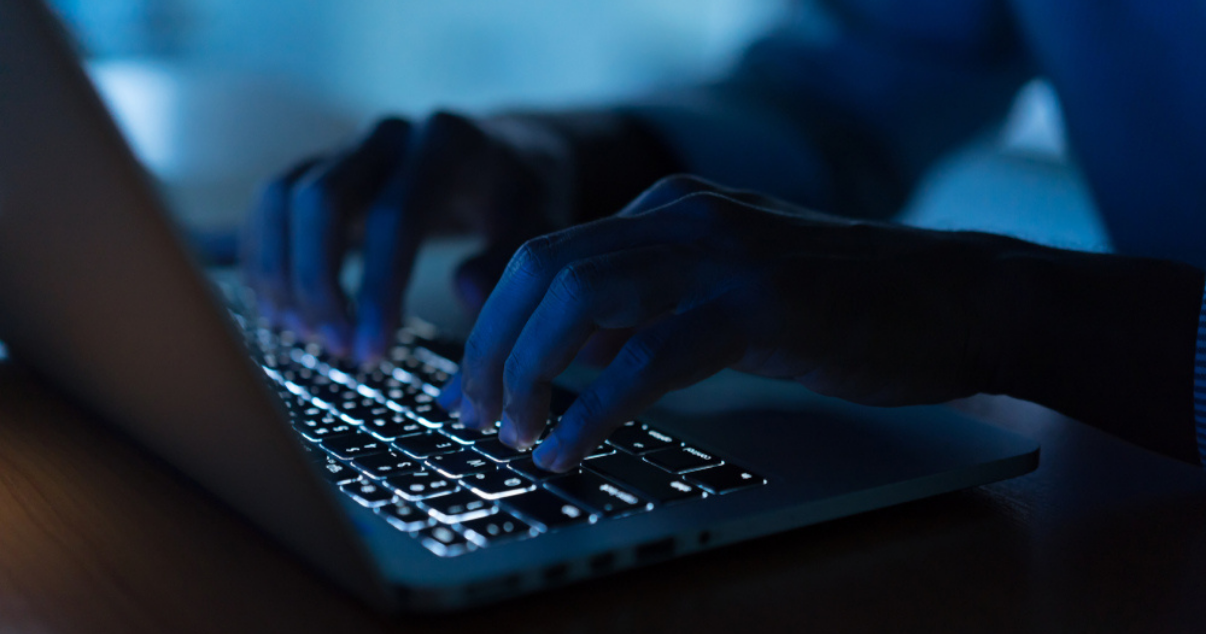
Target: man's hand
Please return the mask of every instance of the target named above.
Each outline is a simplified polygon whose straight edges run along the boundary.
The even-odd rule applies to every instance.
[[[400,320],[403,296],[418,247],[430,229],[449,226],[484,233],[487,245],[482,253],[463,264],[457,273],[457,290],[472,310],[479,308],[512,252],[527,239],[556,228],[555,218],[566,218],[571,179],[567,145],[550,130],[530,122],[511,119],[477,121],[453,114],[438,113],[419,123],[394,118],[382,121],[357,145],[334,155],[304,161],[265,186],[249,222],[243,250],[246,281],[256,293],[261,313],[276,325],[288,327],[324,344],[337,355],[349,355],[365,363],[381,356]],[[364,274],[353,302],[340,287],[339,276],[347,251],[358,244],[363,246]]]
[[[662,180],[618,215],[531,240],[516,253],[482,311],[468,341],[459,379],[441,400],[459,408],[466,425],[483,425],[502,418],[501,439],[514,446],[532,446],[547,422],[552,380],[566,368],[587,339],[599,330],[637,329],[608,367],[579,396],[535,454],[537,464],[557,472],[571,468],[613,431],[667,392],[695,383],[725,368],[794,380],[818,392],[866,404],[891,405],[940,402],[979,392],[993,361],[987,302],[980,291],[996,257],[1020,242],[987,234],[926,231],[885,224],[850,221],[800,209],[766,197],[727,190],[688,176]]]

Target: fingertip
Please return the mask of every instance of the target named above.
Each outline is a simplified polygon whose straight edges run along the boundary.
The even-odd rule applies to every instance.
[[[480,427],[480,423],[476,408],[470,399],[462,398],[460,402],[460,419],[463,425],[470,428],[476,428]]]
[[[453,377],[441,387],[440,393],[436,400],[441,407],[448,411],[453,411],[458,408],[462,399],[462,395],[460,387],[460,373],[453,375]]]
[[[556,433],[553,433],[541,443],[533,453],[533,460],[538,467],[547,471],[561,472],[563,469],[558,469],[560,454],[560,443]]]

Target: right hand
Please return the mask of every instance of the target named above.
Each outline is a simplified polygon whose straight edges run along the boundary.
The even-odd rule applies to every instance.
[[[567,218],[572,182],[568,145],[539,123],[521,119],[474,120],[454,114],[436,113],[420,123],[394,118],[382,120],[361,142],[340,152],[304,161],[265,185],[251,214],[242,249],[245,280],[255,293],[260,313],[276,326],[293,329],[309,340],[324,344],[332,353],[366,364],[383,356],[402,315],[402,301],[419,244],[430,230],[450,226],[482,233],[487,241],[484,250],[461,265],[456,274],[456,291],[474,313],[481,307],[512,253],[527,239],[559,228],[555,218]],[[354,297],[347,296],[338,282],[346,253],[357,246],[363,247],[364,273]]]

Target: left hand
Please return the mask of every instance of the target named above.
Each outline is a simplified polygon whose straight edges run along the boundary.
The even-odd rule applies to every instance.
[[[501,440],[517,448],[534,445],[547,421],[552,383],[591,336],[601,330],[636,328],[616,357],[580,395],[533,457],[541,467],[556,471],[568,471],[613,431],[666,393],[693,384],[725,368],[796,381],[817,392],[865,404],[892,405],[940,402],[978,392],[991,358],[982,285],[996,256],[1018,241],[979,233],[929,231],[888,224],[853,221],[804,210],[764,196],[728,190],[691,177],[672,177],[659,182],[618,215],[530,240],[516,253],[484,307],[467,342],[462,371],[440,400],[459,408],[465,425],[482,425],[502,417]]]

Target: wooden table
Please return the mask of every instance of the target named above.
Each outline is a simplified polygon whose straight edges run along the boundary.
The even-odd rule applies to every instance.
[[[957,406],[1041,441],[1043,466],[1026,477],[804,529],[455,616],[381,618],[325,582],[215,500],[9,362],[0,364],[0,632],[238,632],[513,631],[533,632],[890,631],[1206,631],[1206,478],[1198,469],[1150,454],[1038,407],[1008,399],[980,397]]]

